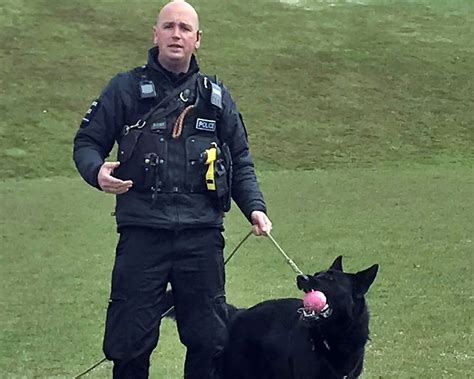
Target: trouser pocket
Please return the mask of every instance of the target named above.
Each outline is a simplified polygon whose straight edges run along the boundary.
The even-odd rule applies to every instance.
[[[131,348],[130,343],[130,337],[129,333],[130,327],[128,314],[129,314],[127,301],[125,296],[120,294],[113,294],[109,300],[109,306],[108,304],[106,323],[103,348],[106,358],[110,360],[116,360],[125,359],[129,354]]]

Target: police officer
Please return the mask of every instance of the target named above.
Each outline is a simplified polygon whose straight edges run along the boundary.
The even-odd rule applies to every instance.
[[[201,75],[194,53],[199,48],[201,37],[197,13],[192,6],[184,1],[173,1],[163,6],[154,29],[154,47],[150,51],[146,65],[115,76],[85,115],[74,141],[74,159],[81,176],[91,185],[105,192],[116,195],[116,218],[119,236],[112,276],[112,285],[105,330],[104,351],[107,358],[114,361],[113,378],[147,378],[151,354],[158,342],[161,315],[164,311],[162,301],[168,282],[172,287],[180,339],[187,349],[184,372],[186,378],[214,378],[213,367],[226,338],[226,318],[223,253],[223,214],[229,209],[231,197],[252,224],[256,235],[269,233],[272,225],[266,214],[266,206],[258,185],[242,119],[227,89],[216,78]],[[104,162],[116,142],[119,146],[117,162]]]

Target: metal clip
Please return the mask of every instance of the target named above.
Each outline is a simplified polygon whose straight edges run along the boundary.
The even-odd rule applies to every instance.
[[[135,126],[139,129],[141,129],[145,126],[146,122],[147,121],[140,122],[142,121],[140,120],[138,120],[136,124],[133,126],[137,125]],[[141,122],[141,124],[139,123]]]
[[[186,89],[180,93],[179,98],[185,103],[187,103],[189,101],[190,91],[189,89]]]
[[[125,125],[123,134],[126,135],[130,132],[131,129],[141,129],[145,126],[146,122],[147,121],[143,121],[139,120],[133,125],[129,126],[130,125]]]

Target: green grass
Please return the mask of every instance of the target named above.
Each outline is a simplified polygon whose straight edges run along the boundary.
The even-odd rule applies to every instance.
[[[422,1],[372,1],[365,5],[337,1],[335,7],[327,6],[327,2],[311,1],[306,4],[319,4],[315,11],[271,1],[234,1],[196,1],[204,31],[203,46],[199,56],[203,69],[209,73],[217,73],[232,90],[246,119],[256,156],[262,168],[310,169],[352,164],[365,167],[373,162],[433,162],[440,153],[454,158],[473,157],[472,146],[474,140],[472,103],[474,60],[474,4],[469,1],[432,2]],[[0,12],[0,86],[2,90],[0,132],[0,177],[38,177],[54,175],[76,175],[69,158],[71,140],[84,113],[110,77],[117,72],[143,63],[151,40],[151,25],[160,3],[128,1],[110,3],[85,0],[73,2],[38,0],[34,2],[2,0],[4,6]]]
[[[346,268],[353,272],[378,262],[382,268],[369,296],[372,338],[368,347],[365,378],[468,378],[473,370],[473,266],[474,114],[472,110],[474,87],[474,3],[468,0],[419,0],[303,1],[296,5],[267,0],[249,1],[195,0],[205,34],[199,59],[205,73],[217,73],[231,90],[245,118],[254,155],[274,226],[274,236],[303,271],[311,272],[326,268],[338,254],[344,255]],[[112,74],[143,63],[151,40],[152,20],[163,2],[119,1],[0,0],[0,242],[0,378],[70,378],[100,360],[102,335],[116,237],[113,216],[113,197],[97,192],[78,179],[71,160],[72,138],[84,113]],[[227,266],[228,301],[243,307],[271,297],[300,296],[294,285],[294,274],[268,239],[251,238]],[[180,378],[184,351],[178,340],[173,322],[164,321],[160,346],[153,356],[152,377]],[[235,208],[226,219],[227,249],[233,248],[248,231],[248,224]],[[109,363],[92,372],[90,378],[110,378]]]
[[[421,166],[409,168],[347,169],[293,173],[289,171],[261,173],[262,186],[266,193],[275,225],[273,235],[303,271],[311,273],[326,268],[337,255],[344,254],[346,270],[356,271],[378,262],[381,266],[380,274],[369,295],[369,303],[372,314],[372,340],[368,349],[366,378],[392,378],[466,377],[472,367],[472,279],[470,273],[473,261],[472,220],[474,203],[465,201],[472,193],[474,174],[460,164],[446,167]],[[109,215],[113,207],[113,199],[89,188],[77,179],[53,178],[49,180],[6,181],[1,184],[2,214],[16,216],[2,222],[2,248],[0,274],[3,279],[1,312],[0,377],[71,377],[101,358],[101,343],[115,240],[113,220]],[[248,306],[267,298],[301,296],[294,283],[295,275],[269,240],[254,237],[247,242],[227,265],[228,301],[241,306]],[[155,377],[180,378],[183,353],[172,323],[165,322],[160,346],[154,357],[153,372]],[[227,247],[232,249],[247,232],[248,226],[238,211],[234,210],[227,220]],[[91,377],[109,377],[107,366],[99,369]],[[290,210],[287,203],[288,193],[295,193]]]

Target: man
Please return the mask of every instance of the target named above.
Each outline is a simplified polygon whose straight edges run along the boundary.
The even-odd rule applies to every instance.
[[[163,6],[154,29],[154,47],[150,50],[147,64],[114,77],[86,114],[74,140],[74,159],[81,176],[91,185],[105,192],[116,195],[116,218],[119,236],[112,278],[112,288],[107,314],[104,349],[107,358],[114,361],[113,378],[148,378],[150,354],[158,343],[160,319],[163,312],[162,298],[168,283],[172,286],[179,336],[187,351],[184,371],[186,378],[214,378],[213,366],[226,339],[226,319],[223,254],[224,242],[222,235],[224,212],[230,208],[230,195],[253,226],[255,235],[269,234],[272,225],[266,214],[266,207],[257,182],[242,120],[228,91],[218,80],[201,75],[194,53],[200,46],[201,36],[197,12],[186,1],[173,1]],[[116,142],[119,146],[117,162],[104,162]]]

